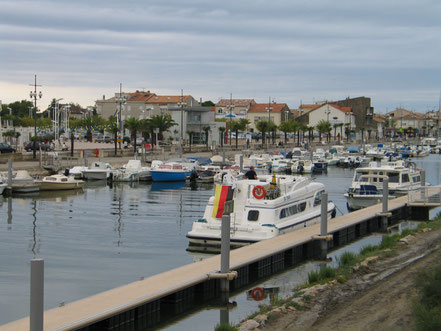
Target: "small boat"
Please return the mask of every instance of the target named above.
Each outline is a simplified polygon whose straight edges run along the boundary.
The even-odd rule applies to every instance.
[[[40,187],[39,183],[35,181],[26,170],[18,170],[12,178],[11,192],[14,193],[33,193],[38,192],[40,191]]]
[[[183,164],[179,162],[170,161],[172,162],[169,162],[159,164],[152,162],[151,173],[153,182],[162,181],[185,181],[187,177],[189,177],[194,169],[195,168],[190,168]]]
[[[152,180],[151,172],[149,167],[143,167],[140,160],[129,160],[126,165],[120,168],[116,175],[114,179],[116,181],[130,182],[144,180],[142,181]]]
[[[389,199],[405,195],[421,188],[421,175],[419,169],[416,168],[414,164],[401,160],[394,162],[387,162],[383,159],[382,163],[370,162],[369,167],[362,167],[355,169],[353,180],[349,189],[344,195],[347,200],[347,206],[349,210],[354,210],[364,208],[381,202],[382,199],[383,179],[386,175],[388,178]]]
[[[0,178],[0,195],[2,195],[4,191],[7,186],[7,184],[3,182],[3,179],[1,175]]]
[[[89,167],[81,166],[75,166],[71,168],[67,168],[64,173],[66,175],[74,177],[74,179],[82,179],[83,177],[83,171],[87,170],[88,168]]]
[[[190,176],[186,178],[186,181],[200,183],[213,183],[214,181],[214,179],[215,173],[209,170],[204,171],[200,172],[193,171]]]
[[[100,180],[113,179],[116,173],[116,170],[111,167],[108,163],[100,162],[93,162],[91,166],[83,171],[83,175],[84,179],[91,180]]]
[[[40,190],[65,190],[82,189],[83,185],[84,185],[84,181],[75,179],[70,176],[66,176],[63,174],[55,174],[57,175],[46,176],[40,181],[38,181],[40,185]]]
[[[291,172],[295,174],[309,174],[313,172],[314,170],[314,164],[310,161],[312,160],[296,160],[298,161],[294,161],[291,167]]]
[[[229,196],[234,200],[233,210],[230,215],[231,219],[230,243],[233,248],[275,237],[281,234],[311,225],[321,221],[321,206],[322,194],[325,190],[325,186],[308,178],[300,176],[284,175],[278,176],[274,175],[259,175],[259,180],[237,180],[232,186],[216,185],[216,194],[209,199],[203,217],[192,223],[192,230],[187,233],[191,251],[193,246],[209,246],[220,247],[222,214],[225,204],[225,198]],[[328,201],[328,220],[336,215],[336,211],[334,203]]]
[[[327,172],[328,163],[324,158],[320,158],[318,159],[314,159],[313,162],[314,165],[313,172]]]

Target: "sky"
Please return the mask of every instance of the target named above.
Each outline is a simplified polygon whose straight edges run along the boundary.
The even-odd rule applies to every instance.
[[[363,96],[370,97],[376,113],[384,113],[399,107],[421,112],[439,109],[441,94],[441,1],[437,0],[252,0],[193,1],[177,0],[49,0],[43,1],[0,0],[0,99],[4,103],[30,99],[29,94],[36,74],[43,97],[37,104],[44,109],[54,97],[65,103],[77,103],[84,107],[93,106],[96,100],[113,96],[122,84],[122,91],[148,90],[159,95],[180,95],[181,91],[196,98],[216,102],[222,98],[253,99],[259,103],[266,103],[270,99],[296,109],[301,104]]]

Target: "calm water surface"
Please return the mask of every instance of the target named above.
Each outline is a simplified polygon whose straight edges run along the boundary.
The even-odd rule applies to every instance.
[[[186,251],[188,242],[185,236],[194,220],[202,216],[208,199],[213,193],[213,185],[199,186],[194,190],[183,183],[121,184],[109,186],[104,183],[89,182],[83,192],[41,193],[33,197],[7,198],[0,196],[0,325],[29,315],[29,261],[33,258],[43,258],[45,262],[45,310],[57,306],[62,302],[70,302],[162,272],[187,264],[198,258]],[[316,175],[316,180],[325,184],[330,197],[336,204],[340,214],[347,212],[345,199],[342,195],[351,182],[353,169],[330,168],[327,174]],[[219,310],[203,310],[166,328],[173,330],[211,330],[219,321]],[[266,287],[279,287],[280,293],[288,293],[295,285],[305,282],[307,273],[318,265],[309,263],[295,269],[276,276],[265,282]],[[230,314],[230,321],[237,322],[257,309],[258,303],[250,300],[245,292],[230,298],[239,304]],[[414,159],[418,166],[426,170],[427,181],[434,185],[439,184],[440,165],[440,155],[431,155],[423,159]],[[353,247],[361,248],[365,245],[362,241]]]

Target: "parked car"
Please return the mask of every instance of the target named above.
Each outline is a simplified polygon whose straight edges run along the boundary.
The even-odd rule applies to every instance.
[[[41,150],[45,151],[50,150],[50,146],[51,145],[42,143],[38,142],[35,142],[36,146],[36,150],[39,150],[41,145]],[[33,151],[33,142],[29,142],[25,144],[24,149],[28,152]]]
[[[16,150],[9,145],[10,144],[4,143],[0,143],[0,154],[7,153],[14,153],[15,151]]]

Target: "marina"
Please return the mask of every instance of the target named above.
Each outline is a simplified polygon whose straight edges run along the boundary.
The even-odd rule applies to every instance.
[[[196,188],[187,187],[185,183],[121,184],[108,185],[97,182],[87,182],[83,191],[61,197],[3,198],[0,212],[5,222],[0,225],[6,229],[2,232],[2,245],[14,244],[18,249],[9,256],[2,249],[2,263],[17,267],[7,270],[11,277],[2,278],[1,291],[10,296],[9,305],[0,309],[11,321],[26,315],[28,274],[28,260],[34,256],[43,257],[46,262],[46,308],[56,307],[62,302],[69,302],[125,284],[192,262],[194,257],[186,251],[188,243],[185,237],[193,221],[202,215],[209,197],[213,194],[213,185],[201,185]],[[346,213],[342,179],[349,188],[353,169],[333,168],[327,174],[317,175],[316,180],[324,183],[328,190],[329,196],[336,204],[339,211]],[[418,166],[427,169],[427,181],[434,185],[438,183],[439,166],[437,154],[417,161]],[[12,240],[15,235],[29,239],[20,245],[20,239]],[[170,328],[184,329],[185,320]],[[33,214],[28,214],[22,206],[29,206]],[[241,309],[231,312],[231,318],[240,313]],[[22,265],[10,261],[14,256]],[[110,220],[106,222],[102,216],[107,214]],[[58,265],[51,265],[51,261],[58,261]],[[11,308],[15,300],[16,306]],[[21,316],[16,315],[21,310]]]

